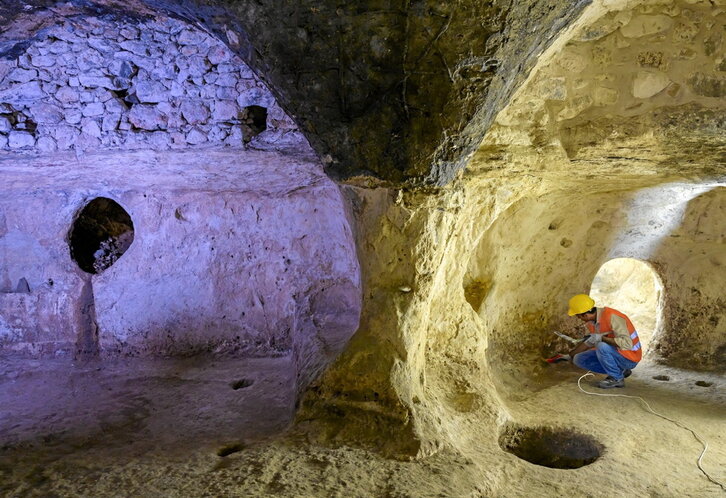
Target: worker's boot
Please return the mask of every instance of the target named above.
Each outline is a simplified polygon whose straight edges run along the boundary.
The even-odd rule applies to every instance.
[[[632,374],[632,370],[630,369],[625,369],[623,373],[624,378],[627,378]]]
[[[624,387],[624,379],[618,380],[610,376],[608,376],[597,384],[598,387],[603,389],[616,388],[620,388]]]

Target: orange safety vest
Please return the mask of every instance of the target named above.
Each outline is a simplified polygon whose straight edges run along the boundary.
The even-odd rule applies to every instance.
[[[598,323],[592,322],[587,322],[586,326],[591,333],[598,333],[605,334],[605,337],[615,338],[611,323],[611,319],[612,315],[616,315],[625,319],[628,331],[633,343],[632,349],[628,350],[618,349],[617,351],[623,356],[631,361],[638,362],[642,359],[642,350],[638,335],[633,324],[626,315],[614,309],[605,307],[600,314],[600,320]]]

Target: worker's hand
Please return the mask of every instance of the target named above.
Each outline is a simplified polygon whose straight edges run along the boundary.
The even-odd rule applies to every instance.
[[[602,341],[602,336],[603,338],[604,334],[591,334],[584,340],[584,344],[589,345],[587,346],[593,347],[598,343]]]

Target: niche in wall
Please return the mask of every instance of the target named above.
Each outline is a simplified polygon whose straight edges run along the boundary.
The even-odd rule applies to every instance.
[[[80,211],[73,224],[69,236],[69,241],[71,257],[83,271],[92,274],[99,274],[112,265],[123,255],[133,242],[134,236],[134,227],[130,216],[118,203],[111,199],[103,197],[99,197],[92,200]]]
[[[590,294],[599,306],[605,306],[614,308],[628,315],[635,326],[646,353],[654,335],[660,327],[660,318],[662,307],[662,298],[663,288],[660,278],[652,267],[648,263],[632,258],[615,258],[602,265],[595,276],[591,287]]]

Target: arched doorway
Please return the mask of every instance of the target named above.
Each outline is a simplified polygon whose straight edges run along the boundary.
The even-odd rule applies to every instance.
[[[602,265],[593,280],[590,293],[597,305],[611,307],[623,312],[631,319],[637,330],[647,356],[649,347],[661,327],[661,318],[663,287],[661,280],[651,265],[643,261],[631,258],[615,258]]]

